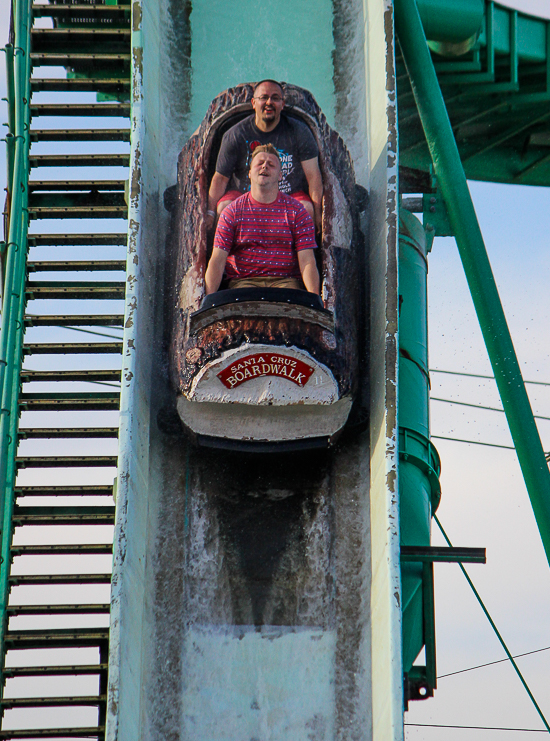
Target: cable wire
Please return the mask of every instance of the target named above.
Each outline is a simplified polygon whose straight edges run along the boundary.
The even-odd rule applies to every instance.
[[[432,373],[450,374],[455,375],[479,378],[494,380],[494,376],[484,375],[471,373],[450,371],[449,370],[431,369],[430,367],[429,372]],[[529,384],[546,386],[550,386],[550,383],[546,382],[523,380],[524,384]]]
[[[486,406],[458,401],[456,400],[444,399],[436,397],[430,397],[430,401],[435,401],[447,403],[460,405],[479,409],[499,412],[504,413],[503,409]],[[550,421],[550,417],[535,415],[533,415],[535,419],[547,420]]]
[[[450,437],[441,436],[435,435],[430,435],[431,438],[447,440],[464,443],[471,444],[493,447],[506,449],[511,450],[515,450],[515,447],[513,446],[502,445],[470,440],[461,439]]]
[[[546,730],[550,733],[550,726],[535,699],[511,653],[505,643],[481,598],[467,572],[462,563],[458,564],[473,591],[480,605],[504,650],[512,664],[518,676],[545,726]],[[434,513],[433,517],[437,524],[447,544],[452,547],[451,542],[437,517]]]
[[[510,661],[507,657],[506,659],[497,660],[480,665],[452,672],[442,675],[438,675],[437,679],[439,679],[470,671],[505,662]],[[514,655],[514,659],[530,655],[548,650],[550,650],[550,646],[517,655]]]
[[[495,727],[475,726],[452,725],[432,724],[408,723],[404,723],[404,726],[426,727],[439,728],[465,729],[472,730],[494,730],[505,731],[528,732],[548,733],[548,731],[544,729],[518,728]]]
[[[121,336],[117,336],[109,334],[102,333],[95,331],[82,329],[71,325],[68,325],[64,328],[85,333],[114,339],[118,340],[122,340],[124,338]]]
[[[505,445],[495,444],[478,441],[468,440],[455,438],[451,437],[434,435],[430,435],[430,438],[446,440],[470,444],[492,447],[505,449],[510,450],[515,450],[515,446],[509,446]],[[544,453],[546,461],[550,461],[550,452]]]

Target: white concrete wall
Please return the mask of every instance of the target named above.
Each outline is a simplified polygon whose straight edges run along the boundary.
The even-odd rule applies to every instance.
[[[372,648],[373,740],[403,739],[403,680],[401,650],[401,620],[399,555],[397,415],[398,314],[397,255],[398,244],[397,201],[398,196],[397,127],[396,91],[394,59],[393,8],[391,0],[365,0],[366,89],[367,97],[370,208],[369,212],[371,311],[370,333],[371,437]]]
[[[134,82],[129,268],[112,609],[108,728],[108,741],[287,739],[400,740],[402,735],[396,458],[396,341],[397,321],[395,109],[391,9],[390,0],[334,0],[336,48],[312,47],[304,62],[303,40],[311,30],[311,12],[296,0],[262,7],[262,22],[244,0],[230,6],[217,0],[196,0],[189,18],[189,6],[174,0],[138,0],[133,4]],[[182,439],[159,432],[156,413],[171,402],[162,347],[164,256],[168,219],[161,202],[164,189],[175,182],[178,150],[202,117],[207,100],[227,86],[263,76],[275,76],[310,88],[347,142],[355,161],[358,181],[372,191],[368,224],[370,285],[371,429],[310,472],[311,485],[258,474],[261,484],[247,479],[238,464],[193,448]],[[261,523],[266,511],[281,518],[282,553],[272,570],[269,589],[260,601],[264,628],[255,630],[259,600],[251,598],[243,531],[261,543]],[[332,19],[328,0],[317,8],[317,34],[329,45]],[[217,25],[223,22],[226,41],[217,48],[218,66],[210,65]],[[340,66],[339,83],[332,81],[323,64],[334,57]],[[230,22],[240,29],[238,55],[231,45]],[[240,519],[241,509],[250,515],[244,526]],[[232,706],[243,706],[237,720]]]

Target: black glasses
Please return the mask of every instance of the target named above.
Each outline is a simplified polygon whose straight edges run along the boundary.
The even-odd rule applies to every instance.
[[[266,95],[259,96],[254,98],[262,103],[264,103],[271,99],[272,103],[278,103],[282,102],[283,98],[279,95],[275,94],[270,96]]]

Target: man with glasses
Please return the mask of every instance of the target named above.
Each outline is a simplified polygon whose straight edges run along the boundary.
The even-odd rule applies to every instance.
[[[212,227],[216,216],[235,199],[250,189],[249,172],[252,153],[257,146],[271,144],[277,149],[282,164],[282,176],[279,186],[280,192],[293,197],[301,203],[314,221],[316,229],[320,232],[321,224],[323,186],[318,160],[319,151],[314,137],[308,126],[295,118],[281,114],[284,107],[284,91],[281,85],[273,80],[263,80],[255,86],[252,104],[254,113],[231,128],[224,134],[209,192],[207,226]]]

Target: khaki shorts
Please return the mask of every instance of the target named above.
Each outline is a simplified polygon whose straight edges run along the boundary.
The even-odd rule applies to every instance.
[[[255,287],[291,288],[292,289],[305,290],[301,280],[297,278],[269,277],[250,277],[246,278],[229,280],[229,289]]]

